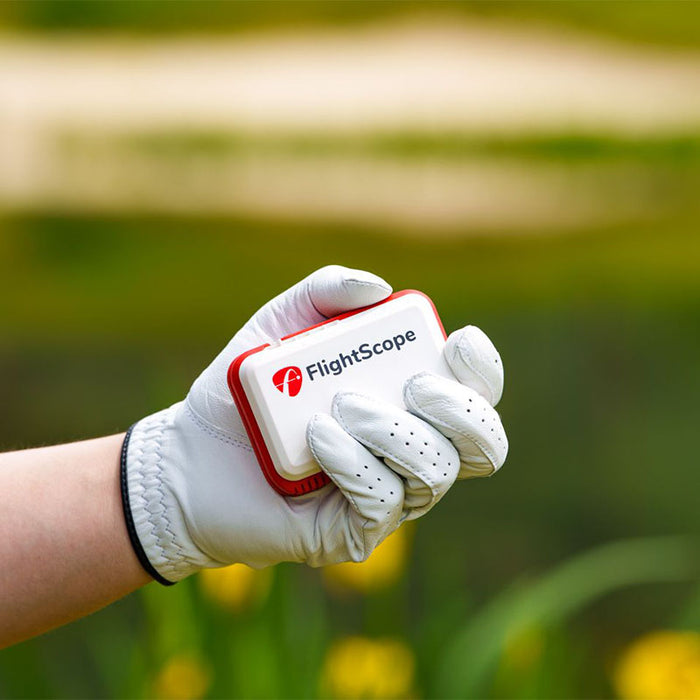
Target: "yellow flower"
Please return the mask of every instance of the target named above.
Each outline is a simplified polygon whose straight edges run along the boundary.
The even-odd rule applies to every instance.
[[[198,582],[204,594],[217,604],[233,612],[237,612],[254,602],[258,602],[266,596],[270,587],[272,576],[272,569],[256,570],[241,564],[235,564],[227,567],[212,569],[203,569],[198,576]]]
[[[387,700],[410,697],[415,695],[413,688],[415,663],[412,651],[402,641],[390,639],[373,639],[357,636],[352,636],[338,641],[330,648],[324,663],[321,679],[321,689],[322,695],[339,699],[378,699]]]
[[[700,700],[700,634],[692,632],[658,631],[646,635],[637,640],[626,649],[618,663],[614,675],[614,682],[618,695],[626,700]]]
[[[398,580],[405,568],[408,557],[411,534],[411,527],[404,525],[392,534],[378,546],[366,561],[359,563],[349,562],[326,567],[323,571],[324,579],[333,587],[344,589],[352,589],[365,593],[382,589],[390,586]]]
[[[197,656],[186,654],[180,654],[171,658],[156,676],[153,688],[153,696],[161,700],[196,700],[203,697],[209,688],[211,681],[211,670]]]

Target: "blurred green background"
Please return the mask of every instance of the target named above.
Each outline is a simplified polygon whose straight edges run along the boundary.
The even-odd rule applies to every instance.
[[[241,567],[186,580],[170,590],[153,585],[86,619],[0,653],[0,697],[148,697],[468,697],[481,698],[700,697],[700,588],[697,432],[700,416],[700,3],[76,2],[0,3],[0,381],[0,448],[12,449],[113,433],[183,397],[192,381],[236,329],[266,300],[324,263],[369,268],[399,288],[420,288],[434,299],[448,332],[470,322],[484,328],[499,349],[507,372],[501,411],[511,448],[505,469],[490,480],[458,484],[429,516],[387,541],[368,562],[322,572],[288,564],[257,574]],[[179,75],[177,67],[191,64],[202,71]]]

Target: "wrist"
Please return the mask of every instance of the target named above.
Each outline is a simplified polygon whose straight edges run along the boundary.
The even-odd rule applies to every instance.
[[[121,489],[125,520],[133,548],[143,568],[162,585],[170,585],[195,572],[208,564],[208,558],[200,552],[190,537],[180,502],[176,495],[176,486],[181,470],[177,456],[183,454],[177,422],[181,404],[176,404],[135,423],[126,434],[121,452]]]

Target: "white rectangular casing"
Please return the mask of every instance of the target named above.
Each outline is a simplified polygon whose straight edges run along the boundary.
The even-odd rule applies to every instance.
[[[403,407],[403,385],[408,378],[423,370],[453,378],[442,353],[445,342],[445,333],[431,300],[420,292],[408,290],[396,293],[377,305],[343,315],[273,343],[244,353],[233,362],[229,371],[229,384],[261,466],[271,484],[279,491],[288,495],[304,493],[322,486],[328,480],[317,477],[319,469],[305,441],[306,427],[311,417],[318,412],[330,413],[333,398],[338,392],[349,391],[366,394]]]

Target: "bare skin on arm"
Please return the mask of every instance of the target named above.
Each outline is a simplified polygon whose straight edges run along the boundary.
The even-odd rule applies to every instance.
[[[3,501],[0,515],[0,648],[16,643],[93,612],[149,582],[150,578],[136,558],[125,527],[119,484],[119,465],[123,434],[75,443],[0,454],[0,491]]]

